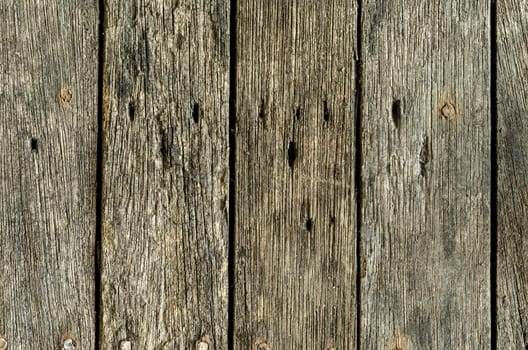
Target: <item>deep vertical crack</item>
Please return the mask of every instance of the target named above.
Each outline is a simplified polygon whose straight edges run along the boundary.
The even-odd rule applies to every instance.
[[[362,204],[361,171],[362,156],[361,129],[362,95],[363,90],[362,77],[362,0],[357,0],[356,35],[356,53],[355,76],[356,80],[355,89],[355,143],[355,182],[356,204],[356,296],[356,350],[361,350],[361,264],[362,259],[361,252],[361,226],[362,222],[361,213]]]
[[[490,7],[490,84],[490,108],[491,118],[490,147],[490,219],[490,315],[491,331],[490,338],[492,350],[497,349],[497,251],[497,241],[498,237],[497,224],[497,176],[498,172],[497,153],[497,122],[498,118],[497,107],[497,92],[496,88],[497,82],[497,5],[496,0],[491,0]]]
[[[100,350],[102,320],[101,303],[102,294],[101,287],[101,263],[102,213],[103,208],[102,201],[103,177],[103,142],[104,98],[103,94],[104,86],[104,68],[105,46],[104,31],[105,9],[105,0],[99,0],[98,47],[98,69],[97,92],[97,150],[96,173],[96,213],[95,246],[94,263],[95,285],[95,350]]]
[[[228,267],[228,282],[229,286],[228,301],[228,350],[234,350],[235,316],[235,296],[236,280],[235,276],[236,266],[235,248],[236,240],[235,224],[236,214],[236,96],[237,88],[236,84],[237,72],[237,21],[237,0],[232,0],[230,12],[230,42],[229,101],[229,193],[229,207],[228,224],[229,230]]]

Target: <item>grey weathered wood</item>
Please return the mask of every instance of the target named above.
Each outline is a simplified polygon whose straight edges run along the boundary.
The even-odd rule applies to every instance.
[[[484,349],[490,347],[490,119],[489,84],[490,74],[489,1],[426,1],[412,0],[401,2],[365,0],[363,4],[362,35],[363,86],[361,122],[362,162],[362,198],[361,255],[365,264],[361,287],[361,340],[363,349]]]
[[[237,61],[236,238],[236,284],[235,349],[355,349],[356,295],[356,252],[354,174],[355,72],[356,2],[341,0],[311,1],[238,1],[237,16]]]
[[[96,166],[97,146],[97,22],[98,10],[96,2],[77,0],[2,0],[0,4],[0,238],[1,245],[0,264],[0,349],[58,349],[68,337],[80,349],[94,349],[95,298],[94,283]]]
[[[497,93],[498,127],[497,143],[498,181],[497,212],[498,217],[497,306],[497,321],[498,325],[497,342],[497,349],[528,349],[528,190],[527,174],[528,170],[528,124],[527,120],[528,108],[528,94],[526,88],[528,84],[528,0],[502,0],[497,2]]]
[[[129,1],[107,0],[105,14],[104,133],[104,165],[102,244],[102,349],[116,349],[122,341],[129,341],[133,349],[194,349],[200,339],[210,343],[209,349],[227,349],[227,302],[228,296],[227,263],[228,227],[227,223],[228,197],[229,21],[229,2],[221,0],[209,1],[178,0],[166,1]]]

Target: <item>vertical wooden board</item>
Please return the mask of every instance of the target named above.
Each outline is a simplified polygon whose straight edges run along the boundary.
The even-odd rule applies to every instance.
[[[81,349],[93,349],[95,342],[95,298],[94,283],[96,167],[97,149],[97,25],[98,10],[96,2],[76,0],[5,0],[0,2],[0,144],[0,274],[2,281],[0,289],[0,349],[57,349],[68,337]]]
[[[362,162],[361,256],[365,264],[361,287],[361,340],[363,349],[484,349],[490,347],[490,123],[489,81],[490,77],[489,1],[425,1],[411,0],[400,2],[365,0],[363,4],[362,35],[363,86],[361,122]]]
[[[130,341],[133,349],[194,349],[199,341],[210,343],[209,349],[227,349],[227,310],[228,288],[227,274],[228,246],[227,203],[229,171],[228,167],[229,53],[229,2],[220,0],[122,1],[107,0],[105,11],[104,144],[104,166],[102,241],[102,349],[117,348],[122,341]]]
[[[339,0],[325,1],[238,1],[237,16],[237,114],[236,129],[236,278],[235,349],[355,349],[356,295],[356,256],[354,166],[356,7],[354,2]]]
[[[526,176],[528,169],[528,122],[526,118],[528,113],[528,94],[526,88],[528,81],[528,0],[502,0],[497,2],[497,98],[498,120],[497,149],[498,173],[497,213],[498,217],[497,274],[497,349],[528,349],[528,217],[528,182]]]

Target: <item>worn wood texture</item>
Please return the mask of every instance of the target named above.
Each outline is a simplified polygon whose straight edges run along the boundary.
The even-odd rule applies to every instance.
[[[102,349],[116,348],[121,341],[130,341],[133,349],[193,349],[200,340],[210,344],[209,349],[227,349],[227,331],[228,186],[229,34],[229,3],[225,1],[128,1],[106,0],[105,27],[103,210],[102,227]]]
[[[526,117],[528,113],[528,94],[526,88],[528,81],[528,0],[502,0],[497,2],[497,104],[498,118],[497,149],[498,173],[497,214],[498,219],[497,246],[497,349],[528,349],[528,186],[527,174],[528,170],[528,121]]]
[[[93,2],[60,0],[5,0],[0,2],[0,165],[0,234],[1,240],[0,271],[1,280],[0,295],[0,349],[57,349],[67,337],[84,349],[94,349],[95,307],[94,275],[95,231],[95,208],[97,129],[97,5]]]
[[[361,260],[365,263],[361,287],[361,335],[362,349],[483,349],[490,347],[490,106],[489,98],[490,54],[489,1],[406,1],[404,6],[399,2],[364,0],[363,4],[362,35],[363,86],[361,122],[362,161]]]
[[[340,0],[325,1],[301,1],[238,1],[237,16],[237,32],[236,211],[236,284],[235,349],[355,349],[355,304],[356,254],[354,172],[355,70],[356,6],[354,2]]]

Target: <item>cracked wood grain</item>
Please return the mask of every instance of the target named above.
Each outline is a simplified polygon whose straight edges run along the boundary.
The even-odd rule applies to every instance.
[[[354,177],[356,59],[356,2],[343,1],[289,1],[238,1],[237,24],[236,219],[236,278],[235,349],[354,349],[356,340],[356,224]]]
[[[61,339],[68,333],[82,349],[93,349],[95,345],[95,290],[94,286],[96,162],[97,154],[97,3],[78,0],[5,0],[0,2],[0,139],[0,277],[0,349],[58,349],[61,345]]]
[[[121,346],[137,349],[194,349],[201,339],[209,339],[208,349],[227,349],[227,307],[228,295],[227,266],[228,227],[227,223],[229,172],[228,166],[229,46],[229,3],[223,0],[203,1],[180,0],[158,1],[128,1],[106,0],[104,76],[104,133],[102,247],[102,349],[109,349]]]
[[[528,96],[526,88],[528,81],[528,38],[525,33],[528,26],[528,0],[505,0],[497,2],[497,110],[498,114],[497,135],[498,186],[497,190],[497,256],[497,349],[528,349],[528,219],[526,214],[528,210],[528,183],[526,175],[528,168],[528,141],[526,137],[528,130],[528,123],[526,117],[528,110]]]
[[[361,280],[361,349],[484,349],[490,347],[490,135],[490,40],[489,1],[406,1],[404,6],[400,2],[364,0],[362,21],[363,101],[361,117],[362,168],[361,253],[366,265],[364,276]]]

